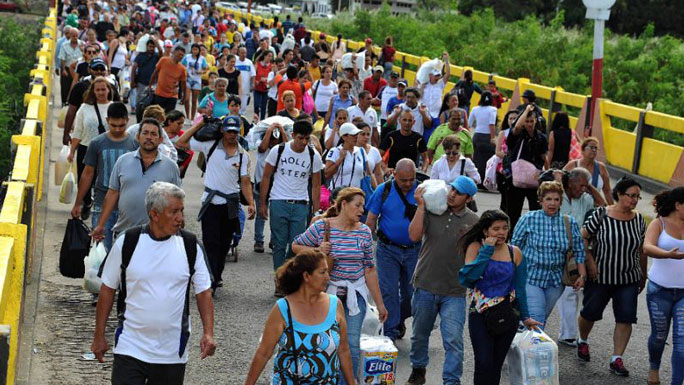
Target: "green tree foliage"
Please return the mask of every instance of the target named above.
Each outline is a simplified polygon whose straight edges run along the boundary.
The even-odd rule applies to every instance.
[[[35,53],[39,47],[40,27],[42,22],[23,25],[16,22],[11,18],[0,18],[0,95],[3,95],[0,99],[0,178],[4,179],[8,174],[11,162],[11,146],[10,142],[11,136],[19,131],[19,123],[24,111],[23,104],[23,96],[27,89],[30,80],[29,73],[35,61]]]
[[[503,22],[496,19],[492,8],[474,12],[469,16],[451,13],[422,13],[404,16],[392,16],[388,8],[384,7],[376,12],[359,11],[354,16],[345,14],[330,20],[309,20],[309,26],[334,34],[342,33],[345,38],[360,40],[369,37],[378,42],[391,35],[398,50],[420,56],[438,57],[444,49],[449,52],[453,63],[512,78],[526,77],[539,84],[562,87],[567,91],[582,94],[590,94],[593,38],[593,24],[589,21],[584,28],[563,28],[565,12],[560,12],[551,20],[544,22],[531,15],[515,22]],[[606,32],[604,71],[604,97],[618,102],[643,108],[651,101],[655,110],[684,117],[684,77],[684,45],[681,40],[670,36],[654,37],[653,25],[637,38]],[[668,141],[684,142],[682,135]]]

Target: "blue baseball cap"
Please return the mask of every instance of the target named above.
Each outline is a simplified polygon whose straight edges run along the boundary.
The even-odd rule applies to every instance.
[[[98,58],[94,58],[96,59],[91,60],[90,64],[90,68],[95,69],[98,67],[100,67],[106,70],[107,68],[106,64],[103,59]]]
[[[241,121],[239,117],[235,116],[228,116],[223,119],[222,124],[222,129],[224,132],[231,131],[235,131],[239,132],[241,127]]]
[[[458,176],[451,184],[452,187],[457,190],[460,194],[464,194],[473,197],[477,192],[477,187],[474,181],[470,177],[464,176]]]

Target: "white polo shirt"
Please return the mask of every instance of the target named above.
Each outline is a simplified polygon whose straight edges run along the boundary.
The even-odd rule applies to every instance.
[[[372,130],[378,130],[378,117],[376,112],[370,105],[364,113],[358,105],[358,104],[347,108],[348,113],[350,122],[357,117],[361,117],[365,123],[366,123],[370,126]]]
[[[155,240],[143,230],[126,271],[126,303],[122,325],[116,330],[114,353],[133,357],[143,362],[155,364],[171,364],[188,363],[188,352],[189,334],[183,339],[182,334],[190,332],[190,316],[184,306],[190,273],[182,235],[178,234],[162,240]],[[123,241],[125,237],[121,236],[116,240],[105,261],[102,273],[102,283],[110,288],[117,290],[120,284]],[[198,244],[195,265],[195,273],[192,277],[192,285],[195,295],[211,288],[211,279],[202,249]]]

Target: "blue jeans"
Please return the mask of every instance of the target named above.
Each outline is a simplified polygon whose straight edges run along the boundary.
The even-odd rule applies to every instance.
[[[564,286],[541,288],[528,283],[526,286],[526,292],[529,316],[542,324],[541,328],[543,330],[547,319],[551,313],[557,301],[563,293]]]
[[[260,198],[259,194],[256,190],[253,194],[254,196],[255,207],[257,214],[255,219],[254,232],[254,242],[264,242],[264,230],[266,219],[262,217],[259,213],[260,213]]]
[[[233,235],[232,244],[233,247],[237,247],[241,239],[244,232],[244,227],[246,218],[244,210],[242,206],[243,205],[239,205],[238,215],[239,223],[239,232],[235,232]]]
[[[684,381],[684,289],[665,288],[649,280],[646,296],[651,326],[651,333],[648,340],[648,345],[650,369],[659,370],[662,356],[671,323],[673,327],[673,346],[671,360],[672,372],[671,385],[681,385]]]
[[[285,261],[287,252],[294,238],[306,230],[307,220],[309,209],[308,204],[299,204],[289,203],[283,200],[274,200],[270,202],[270,221],[271,237],[273,244],[273,262],[274,270],[277,270]]]
[[[350,316],[346,301],[346,295],[339,297],[343,305],[347,327],[347,334],[349,347],[352,360],[354,377],[358,378],[358,370],[360,355],[360,338],[363,322],[366,312],[366,302],[360,294],[357,294],[358,307],[360,311],[358,315]],[[340,372],[339,385],[348,385]]]
[[[397,328],[400,323],[411,316],[411,300],[413,291],[413,287],[411,282],[417,262],[420,247],[416,247],[405,249],[395,246],[386,244],[380,241],[377,247],[377,267],[379,279],[379,284],[384,304],[388,312],[388,318],[384,325],[384,335],[395,340],[398,334]]]
[[[268,99],[267,92],[261,92],[256,90],[253,92],[254,96],[254,113],[258,115],[260,120],[262,120],[266,117],[267,111],[267,103]]]
[[[465,297],[460,297],[436,295],[426,290],[415,288],[412,299],[413,332],[411,339],[410,359],[413,368],[426,368],[429,362],[428,352],[429,338],[438,313],[441,319],[440,326],[445,354],[442,377],[444,384],[460,384],[460,379],[463,373],[463,355],[464,351],[463,340],[463,333],[465,322]]]
[[[112,230],[118,219],[118,210],[113,210],[105,224],[104,240],[103,240],[106,250],[109,251],[113,244],[114,238]],[[101,208],[94,205],[91,212],[92,228],[94,229],[99,221],[101,214]]]

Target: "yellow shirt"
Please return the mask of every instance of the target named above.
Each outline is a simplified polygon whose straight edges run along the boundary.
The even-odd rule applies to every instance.
[[[227,38],[227,42],[231,44],[233,43],[233,40],[234,32],[228,31],[225,32]]]
[[[214,39],[210,36],[208,36],[207,39],[204,40],[203,43],[206,47],[208,51],[208,52],[212,52],[214,44]]]
[[[315,68],[308,65],[307,68],[311,75],[314,82],[320,79],[321,77],[321,70],[320,66],[315,67]]]
[[[206,54],[208,55],[204,56],[208,66],[208,70],[202,75],[202,80],[207,80],[209,75],[209,72],[213,71],[217,71],[216,64],[216,60],[214,56],[210,54]]]

